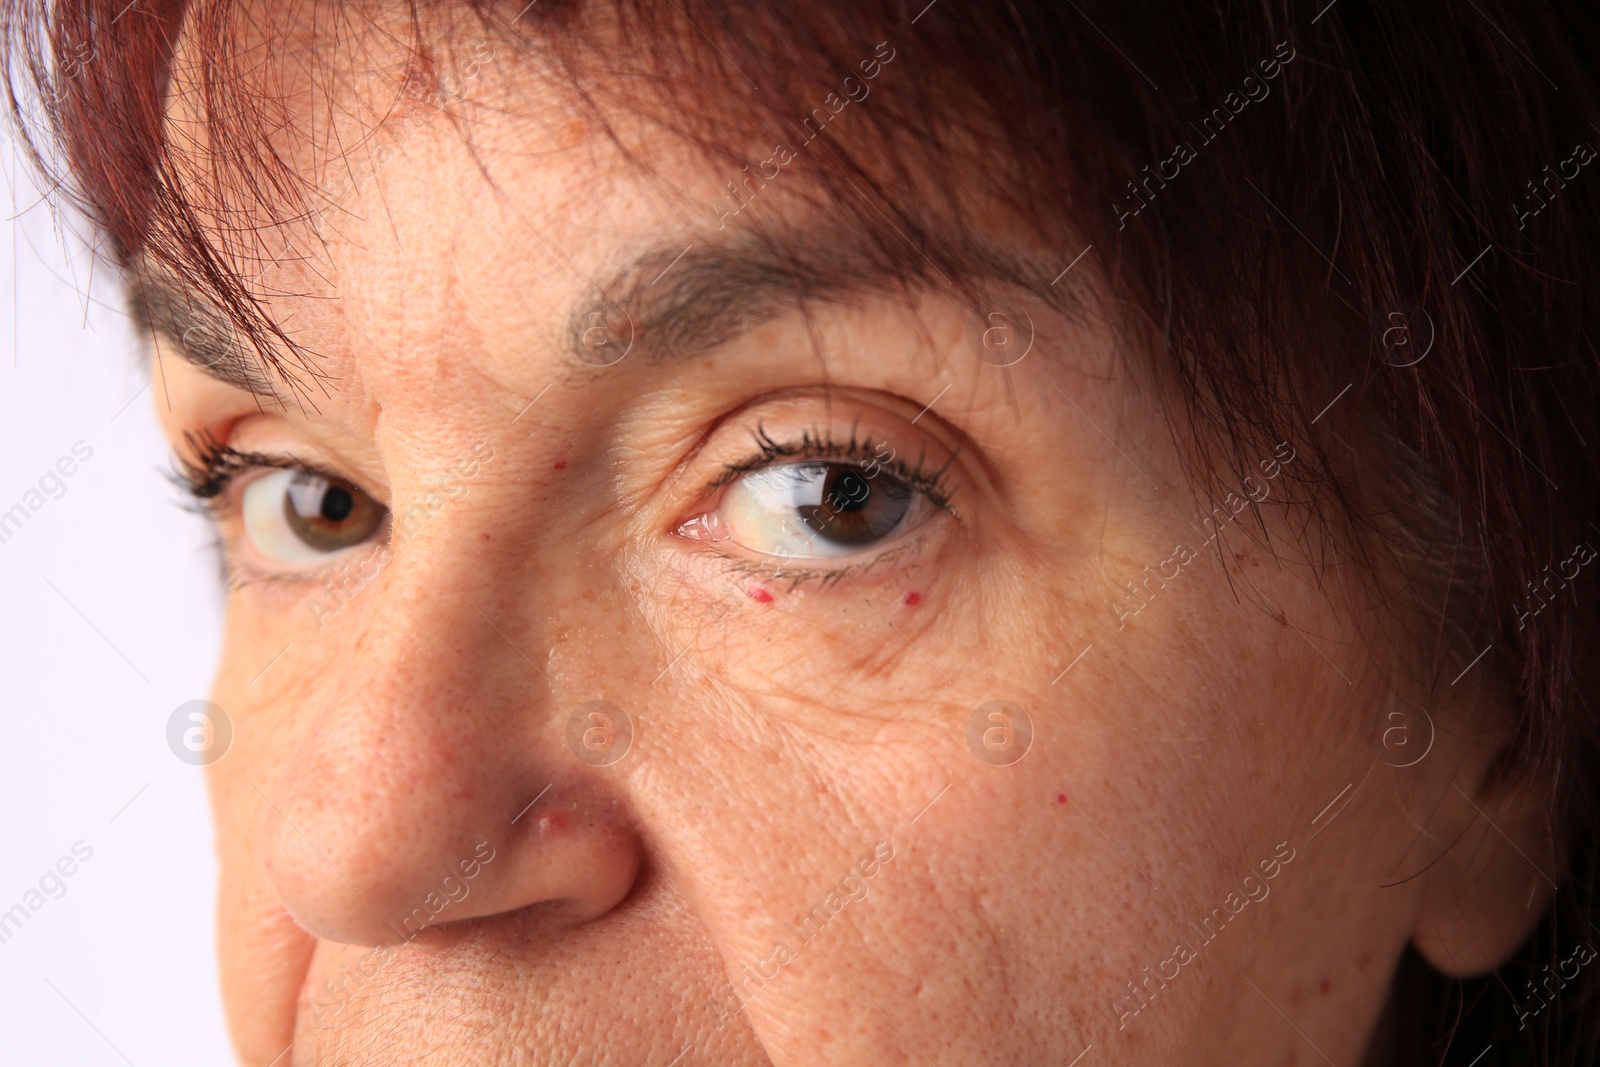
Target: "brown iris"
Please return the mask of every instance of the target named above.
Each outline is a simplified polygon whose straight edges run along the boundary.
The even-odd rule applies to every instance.
[[[346,480],[309,471],[299,471],[292,479],[284,496],[284,515],[290,529],[306,546],[322,552],[334,552],[360,544],[372,536],[384,520],[386,509],[362,490]]]
[[[807,464],[797,471],[796,483],[805,485],[819,494],[820,503],[801,505],[796,509],[805,525],[824,540],[841,545],[869,544],[886,536],[902,520],[912,504],[911,488],[879,470],[870,475],[860,467],[837,464]]]

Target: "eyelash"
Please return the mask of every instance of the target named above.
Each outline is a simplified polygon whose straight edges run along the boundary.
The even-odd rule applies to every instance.
[[[186,433],[183,437],[195,459],[191,460],[181,456],[175,458],[169,478],[192,499],[198,510],[214,515],[225,513],[231,504],[226,491],[240,475],[258,468],[303,470],[329,477],[334,476],[293,457],[242,451],[220,442],[208,433]]]
[[[852,424],[849,441],[842,444],[835,440],[831,430],[821,436],[814,428],[803,432],[799,443],[791,445],[780,444],[768,434],[763,424],[758,424],[753,434],[759,453],[748,460],[725,466],[722,473],[707,487],[707,492],[714,491],[743,474],[777,464],[780,460],[798,458],[804,460],[841,459],[859,463],[862,467],[874,465],[909,487],[925,493],[931,502],[945,511],[954,511],[949,504],[958,487],[949,485],[946,475],[956,458],[955,453],[941,466],[930,471],[926,467],[926,452],[920,453],[914,466],[908,465],[887,442],[875,442],[870,438],[857,438],[858,423]],[[878,449],[889,447],[890,456],[886,459],[878,454]]]

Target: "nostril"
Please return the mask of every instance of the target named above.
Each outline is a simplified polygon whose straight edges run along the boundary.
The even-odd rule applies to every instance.
[[[592,916],[578,899],[567,897],[557,897],[530,903],[514,910],[441,922],[408,939],[405,943],[425,952],[448,950],[476,938],[492,938],[500,945],[535,945],[554,934],[591,920]]]
[[[389,929],[402,941],[412,940],[424,932],[469,914],[467,902],[479,878],[498,855],[496,848],[487,840],[482,840],[474,847],[470,856],[456,862],[457,870],[448,871],[421,897],[420,902],[397,922],[391,919],[388,923]]]

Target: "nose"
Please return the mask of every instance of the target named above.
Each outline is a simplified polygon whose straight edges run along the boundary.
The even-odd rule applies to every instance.
[[[540,673],[537,626],[526,607],[524,566],[501,576],[479,556],[467,565],[446,544],[448,532],[410,542],[359,593],[346,634],[322,632],[326,681],[295,718],[305,735],[274,780],[251,784],[262,793],[266,868],[287,910],[308,932],[325,939],[367,946],[441,937],[443,924],[520,913],[544,926],[583,923],[607,913],[629,893],[640,867],[640,846],[615,775],[566,751],[560,702]],[[573,693],[575,705],[602,694]]]

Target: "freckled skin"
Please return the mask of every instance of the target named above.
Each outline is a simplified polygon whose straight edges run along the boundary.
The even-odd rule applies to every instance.
[[[872,294],[754,319],[750,332],[698,357],[582,364],[560,332],[600,276],[664,239],[709,250],[726,238],[700,208],[730,176],[656,127],[618,126],[653,175],[596,136],[575,148],[559,83],[510,53],[479,67],[470,147],[447,116],[409,116],[404,152],[350,192],[319,236],[288,225],[294,249],[262,279],[262,300],[322,358],[316,404],[273,405],[213,381],[163,344],[152,395],[169,441],[206,431],[240,448],[337,466],[399,516],[427,516],[331,618],[312,614],[326,569],[236,585],[213,697],[235,721],[235,746],[207,771],[220,857],[218,936],[225,1004],[241,1063],[319,1065],[669,1064],[685,1067],[847,1067],[925,1062],[971,1064],[1095,1063],[1254,1064],[1359,1059],[1395,961],[1414,937],[1435,954],[1492,961],[1538,913],[1521,863],[1457,793],[1487,780],[1494,747],[1450,700],[1491,702],[1492,692],[1409,693],[1442,719],[1432,757],[1401,771],[1379,760],[1387,665],[1358,624],[1374,612],[1363,589],[1294,550],[1306,518],[1276,496],[1259,510],[1275,549],[1227,571],[1217,552],[1195,560],[1124,628],[1108,607],[1122,580],[1167,557],[1195,515],[1186,464],[1128,336],[1099,317],[1035,314],[1039,354],[1003,370],[980,361],[966,342],[970,311],[937,285],[907,304]],[[785,562],[678,536],[750,451],[756,431],[859,430],[909,456],[950,457],[960,494],[838,581],[747,580]],[[1298,850],[1271,888],[1125,1027],[1115,999],[1240,885],[1283,842]],[[1025,709],[1034,735],[1025,759],[1000,767],[975,754],[971,715],[996,699]],[[762,195],[791,231],[831,239],[798,168]],[[328,61],[350,72],[406,70],[382,34],[353,34]],[[315,121],[351,122],[342,143],[362,144],[371,103],[336,77]],[[397,946],[392,922],[435,905],[446,871],[469,886],[423,935]],[[1061,251],[984,204],[1007,253],[1053,264]],[[191,56],[176,63],[175,143],[193,144]],[[1474,799],[1537,862],[1541,841],[1480,795]],[[1285,1021],[1273,1005],[1327,976],[1340,979]],[[440,471],[470,469],[465,492],[436,506]],[[231,553],[250,562],[239,522],[222,520]],[[792,932],[819,908],[826,922],[808,939]],[[927,411],[940,381],[955,382],[948,403]],[[1336,817],[1311,821],[1355,781]],[[1449,870],[1482,890],[1447,893]],[[628,719],[586,717],[603,700]],[[1098,285],[1092,256],[1073,275]],[[1446,864],[1418,843],[1447,842]]]

